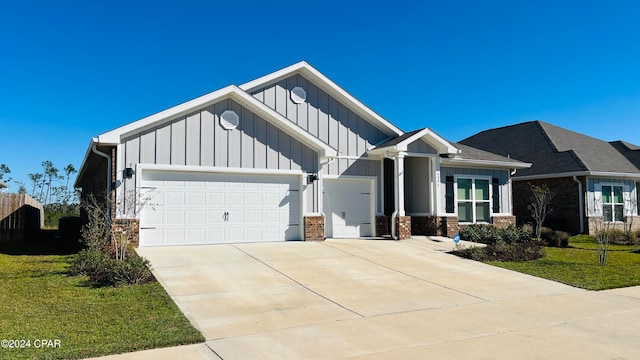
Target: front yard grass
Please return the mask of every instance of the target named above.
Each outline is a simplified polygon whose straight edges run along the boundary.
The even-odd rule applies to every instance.
[[[640,285],[640,255],[637,251],[640,246],[611,245],[607,265],[603,267],[598,265],[597,243],[592,237],[581,235],[569,238],[570,248],[545,247],[546,256],[537,260],[521,262],[506,262],[492,261],[487,263],[492,265],[556,281],[573,286],[590,290],[600,290]]]
[[[22,340],[23,348],[0,348],[0,359],[75,359],[141,350],[145,349],[203,342],[204,338],[187,320],[157,281],[145,285],[95,288],[89,285],[85,276],[69,276],[67,272],[74,251],[61,251],[46,244],[26,243],[21,244],[0,244],[0,340]],[[59,340],[59,347],[40,347],[43,340]],[[52,346],[56,343],[44,343]]]

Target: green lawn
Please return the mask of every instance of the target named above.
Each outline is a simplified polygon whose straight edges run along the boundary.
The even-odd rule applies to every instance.
[[[522,262],[488,262],[493,265],[544,278],[564,283],[573,286],[591,290],[600,290],[640,285],[640,253],[634,253],[640,246],[611,245],[607,265],[603,267],[598,266],[597,244],[592,237],[583,236],[570,237],[570,248],[545,248],[546,256],[538,260]]]
[[[24,340],[21,349],[0,348],[0,359],[75,359],[161,347],[202,342],[205,338],[189,323],[158,282],[138,286],[125,286],[117,288],[92,288],[83,276],[69,276],[67,272],[73,253],[41,244],[27,243],[28,247],[11,244],[0,244],[0,339]],[[35,348],[42,345],[41,339],[59,341],[59,347],[47,348]],[[57,345],[53,342],[46,345]]]

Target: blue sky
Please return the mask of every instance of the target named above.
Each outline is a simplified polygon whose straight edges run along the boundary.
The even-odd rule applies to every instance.
[[[41,171],[40,162],[50,159],[59,169],[70,163],[79,168],[91,137],[225,86],[246,82],[304,59],[379,114],[407,131],[427,126],[453,142],[483,130],[538,119],[608,141],[620,139],[640,145],[640,1],[398,1],[383,3],[344,0],[255,2],[211,1],[16,1],[0,0],[0,162],[12,168],[12,176],[30,186],[27,174]]]

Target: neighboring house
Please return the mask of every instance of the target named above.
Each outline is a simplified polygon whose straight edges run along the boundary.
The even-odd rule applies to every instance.
[[[0,189],[4,189],[8,188],[8,185],[5,183],[1,181],[0,182]]]
[[[640,149],[636,146],[619,141],[610,143],[540,121],[533,121],[484,131],[465,139],[461,143],[495,153],[532,163],[532,168],[519,170],[513,177],[514,213],[520,221],[530,218],[530,192],[528,183],[538,184],[547,183],[555,195],[551,203],[554,211],[548,218],[545,224],[550,227],[575,233],[593,233],[596,220],[603,218],[609,225],[620,227],[624,221],[632,221],[635,228],[640,228],[638,192],[640,177]]]
[[[91,140],[76,182],[83,195],[109,193],[115,203],[121,203],[131,191],[150,194],[152,206],[143,207],[132,221],[139,221],[139,246],[298,240],[322,240],[326,237],[359,237],[391,235],[403,239],[414,233],[453,235],[458,229],[458,223],[494,223],[502,227],[512,222],[510,173],[515,169],[528,168],[529,164],[446,141],[428,128],[406,133],[370,109],[304,61],[239,86],[232,85],[100,135]],[[118,218],[132,217],[116,207],[111,213]]]

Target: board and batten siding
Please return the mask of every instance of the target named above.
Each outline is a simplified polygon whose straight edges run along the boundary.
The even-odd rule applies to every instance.
[[[433,147],[424,141],[420,139],[420,140],[415,141],[408,145],[407,149],[409,153],[415,153],[434,154],[438,154],[438,151]]]
[[[120,150],[125,167],[134,167],[138,164],[182,165],[227,168],[238,168],[284,170],[299,170],[309,173],[317,173],[319,164],[318,153],[231,99],[227,99],[194,112],[186,116],[174,119],[156,127],[125,138]],[[226,110],[234,110],[240,118],[238,128],[226,131],[220,124],[220,115]],[[306,185],[305,195],[308,211],[317,211],[315,183]],[[123,192],[135,187],[135,179],[125,179]]]
[[[379,129],[302,76],[298,74],[252,92],[254,97],[302,128],[325,143],[334,148],[342,155],[352,157],[362,157],[370,147],[394,136],[386,133]],[[297,104],[291,100],[290,91],[297,86],[302,87],[306,93],[306,101]]]
[[[504,170],[481,169],[446,167],[442,166],[440,174],[440,198],[441,196],[440,203],[441,205],[439,211],[442,215],[446,213],[445,208],[446,200],[445,196],[446,180],[446,176],[456,176],[460,177],[465,175],[474,176],[481,176],[495,178],[499,179],[500,214],[511,214],[512,210],[510,206],[510,202],[511,194],[510,195],[509,171]]]
[[[130,136],[124,140],[124,162],[126,166],[132,166],[138,163],[149,164],[182,165],[285,170],[300,170],[311,173],[318,172],[318,153],[232,100],[225,100],[220,103],[214,104],[186,116],[178,118],[147,131]],[[226,110],[234,110],[240,118],[238,128],[226,131],[220,124],[219,115]]]

